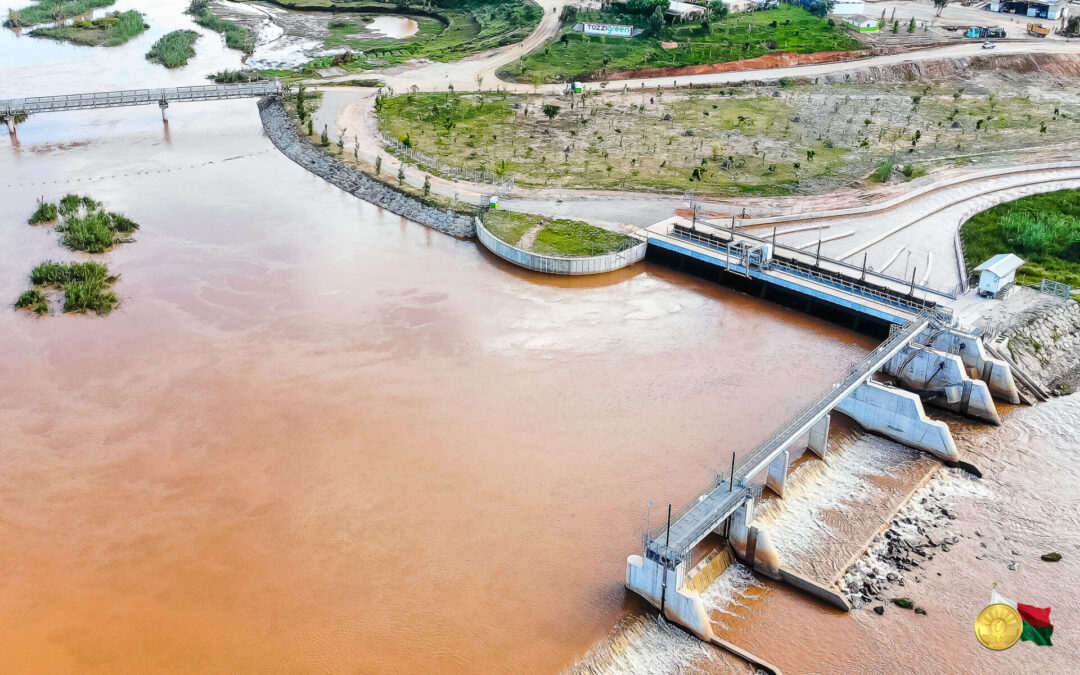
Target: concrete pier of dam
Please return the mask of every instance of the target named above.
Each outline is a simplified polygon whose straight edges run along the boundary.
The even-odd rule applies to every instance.
[[[991,393],[995,392],[1008,401],[1016,390],[1008,364],[987,357],[980,338],[953,327],[951,314],[926,307],[895,328],[889,337],[850,370],[842,380],[828,388],[733,465],[728,479],[720,474],[688,503],[670,516],[665,526],[644,534],[642,554],[628,555],[625,584],[664,614],[704,640],[719,642],[700,595],[699,583],[690,584],[688,571],[694,569],[694,547],[711,534],[726,539],[736,557],[753,571],[782,582],[843,611],[851,607],[836,589],[785,570],[781,556],[766,531],[753,527],[754,497],[753,480],[765,471],[764,487],[783,498],[793,446],[798,439],[807,438],[807,450],[822,458],[826,455],[832,411],[847,415],[868,431],[931,454],[945,462],[959,459],[949,424],[927,417],[922,400],[995,424],[1000,422]],[[901,387],[873,379],[880,372],[894,377]]]

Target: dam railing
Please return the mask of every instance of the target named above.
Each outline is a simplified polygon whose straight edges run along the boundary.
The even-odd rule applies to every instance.
[[[776,269],[832,287],[869,298],[916,314],[935,304],[932,300],[922,299],[910,294],[869,283],[814,265],[774,255],[770,261],[761,266],[762,270]],[[692,242],[733,256],[743,265],[745,256],[739,251],[732,250],[732,244],[738,240],[726,239],[710,233],[694,232],[677,224],[671,230],[669,236]],[[898,280],[891,280],[896,284],[912,287]],[[915,284],[913,290],[928,290]],[[761,241],[753,237],[753,241]],[[738,237],[744,237],[739,232]]]
[[[677,562],[687,559],[692,548],[711,531],[715,529],[747,497],[749,480],[768,465],[777,455],[810,429],[821,417],[830,411],[878,370],[897,352],[916,338],[929,324],[948,321],[949,317],[932,308],[927,308],[894,332],[876,348],[847,370],[842,379],[821,392],[736,462],[733,470],[734,486],[717,472],[709,484],[686,504],[671,515],[671,534],[677,534],[666,547],[663,542],[668,531],[666,523],[646,535],[645,550],[663,562]],[[676,528],[676,524],[681,522],[702,505],[704,509],[690,526]],[[725,491],[728,495],[717,495],[718,491]]]

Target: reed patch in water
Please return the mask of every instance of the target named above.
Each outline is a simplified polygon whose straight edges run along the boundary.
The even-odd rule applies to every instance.
[[[118,300],[111,288],[117,277],[109,274],[107,267],[96,262],[66,263],[47,261],[36,266],[30,273],[32,288],[21,294],[15,303],[15,309],[25,309],[39,315],[49,314],[49,301],[45,289],[52,288],[63,292],[63,312],[93,312],[101,315],[106,314],[117,306]]]
[[[200,36],[197,32],[190,30],[178,30],[166,34],[154,44],[146,55],[148,60],[161,64],[170,69],[186,65],[189,59],[195,56],[194,44]]]
[[[93,253],[102,253],[113,246],[130,240],[130,235],[140,226],[122,214],[104,211],[101,203],[87,196],[69,194],[61,198],[57,206],[50,203],[39,202],[39,207],[29,222],[33,224],[56,221],[56,231],[61,233],[61,244],[72,250]]]

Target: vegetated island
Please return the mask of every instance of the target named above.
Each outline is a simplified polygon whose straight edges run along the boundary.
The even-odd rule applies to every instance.
[[[210,9],[210,0],[191,0],[187,12],[198,25],[223,34],[227,48],[239,50],[246,54],[252,54],[255,44],[255,34],[250,30],[230,20],[214,15]]]
[[[146,55],[148,60],[161,64],[168,68],[176,68],[186,65],[189,59],[195,56],[194,45],[200,34],[191,30],[178,30],[166,34],[155,43]]]
[[[433,0],[423,6],[410,4],[407,0],[388,1],[376,0],[266,0],[291,11],[279,18],[286,22],[286,30],[293,30],[287,22],[296,21],[295,32],[312,32],[313,22],[325,21],[314,26],[316,35],[321,37],[325,49],[345,49],[343,53],[313,59],[297,70],[265,70],[263,76],[276,76],[284,79],[315,76],[320,69],[339,68],[349,72],[397,65],[413,59],[422,58],[443,62],[453,61],[493,48],[518,43],[531,33],[543,16],[543,9],[530,0]],[[371,20],[388,15],[405,17],[417,22],[417,32],[409,37],[387,37],[368,29]],[[321,18],[332,12],[332,18]]]
[[[585,257],[598,256],[623,250],[640,243],[640,240],[579,221],[564,219],[553,219],[537,215],[499,210],[488,210],[483,215],[484,226],[492,235],[510,245],[525,251],[542,255],[569,257]]]
[[[106,314],[116,307],[118,299],[111,289],[117,278],[109,274],[107,267],[96,262],[66,263],[47,261],[36,266],[31,273],[31,288],[20,295],[15,304],[15,309],[24,309],[35,314],[44,315],[49,313],[49,297],[46,291],[50,289],[63,293],[62,307],[64,312],[93,312],[101,315]]]
[[[89,197],[67,194],[56,204],[39,200],[38,208],[30,218],[28,222],[33,225],[46,224],[55,224],[55,230],[61,234],[60,242],[70,250],[92,253],[101,253],[118,244],[130,241],[130,235],[140,226],[121,214],[104,211],[100,203]]]
[[[32,37],[46,38],[69,42],[81,46],[117,46],[125,43],[145,31],[149,27],[144,21],[141,13],[133,10],[120,13],[111,13],[101,18],[90,20],[78,20],[71,23],[58,23],[53,26],[34,29],[28,34]]]
[[[29,27],[40,24],[58,22],[115,4],[115,0],[38,0],[28,7],[9,10],[9,14],[4,23],[4,27],[15,28]]]
[[[50,310],[49,290],[63,293],[63,312],[94,312],[100,315],[110,312],[118,303],[117,296],[110,290],[117,277],[109,274],[106,266],[95,262],[67,263],[49,261],[36,266],[31,274],[31,288],[20,295],[14,305],[16,309],[24,309],[38,315],[48,314]],[[68,194],[55,203],[39,199],[37,208],[27,221],[32,225],[55,225],[55,229],[61,233],[61,243],[71,250],[98,254],[119,243],[130,241],[129,235],[140,226],[121,214],[104,211],[100,203],[90,197]]]
[[[498,74],[501,79],[536,84],[606,77],[616,71],[714,64],[757,57],[776,52],[812,53],[856,50],[866,47],[832,20],[792,5],[756,12],[731,14],[719,0],[710,2],[707,15],[699,21],[668,24],[664,13],[669,0],[630,0],[597,10],[580,10],[572,5],[564,7],[562,15],[563,28],[558,39],[502,68]],[[644,32],[632,37],[589,35],[574,30],[574,26],[583,22],[632,26]]]
[[[1030,283],[1036,283],[1044,278],[1066,284],[1075,288],[1080,287],[1080,190],[1063,190],[1034,195],[1001,204],[975,215],[960,228],[968,269],[972,269],[997,254],[1011,251],[1027,261],[1018,273]]]

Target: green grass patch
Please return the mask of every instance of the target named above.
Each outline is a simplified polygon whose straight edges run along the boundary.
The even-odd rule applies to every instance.
[[[94,262],[76,263],[63,263],[48,261],[35,267],[31,273],[32,288],[20,295],[15,304],[16,309],[26,309],[37,314],[47,314],[49,310],[48,299],[42,288],[53,288],[63,291],[64,297],[63,312],[94,312],[98,314],[106,314],[116,307],[118,299],[111,289],[117,278],[109,274],[108,269],[103,265]]]
[[[223,34],[228,48],[239,50],[246,54],[252,54],[255,44],[255,36],[253,32],[234,22],[214,15],[210,10],[210,0],[192,0],[187,10],[197,24],[216,32]]]
[[[551,219],[538,215],[495,210],[485,212],[483,218],[485,228],[495,236],[509,244],[538,254],[571,257],[585,257],[602,255],[621,250],[638,243],[636,239],[582,222],[566,219]],[[526,247],[522,247],[522,238],[531,231],[535,231],[535,237],[532,243]]]
[[[42,202],[30,220],[33,225],[36,218],[53,215],[52,221],[57,221],[56,230],[61,233],[61,243],[69,249],[94,253],[101,253],[115,245],[126,241],[139,225],[122,214],[102,210],[102,204],[87,196],[69,194],[60,199],[58,206]]]
[[[189,59],[195,56],[194,45],[200,34],[191,30],[178,30],[166,34],[155,43],[146,55],[148,60],[161,64],[168,68],[176,68],[186,65]]]
[[[961,228],[968,268],[972,269],[995,254],[1012,252],[1024,258],[1027,263],[1019,270],[1031,283],[1046,278],[1080,288],[1080,190],[1063,190],[1028,197],[998,205],[971,218]]]
[[[4,23],[5,27],[15,28],[28,27],[44,23],[60,21],[73,17],[82,15],[92,10],[107,7],[114,4],[116,0],[39,0],[28,7],[10,11]]]
[[[784,5],[777,8],[759,12],[732,14],[722,19],[665,25],[657,35],[646,33],[630,38],[585,35],[572,30],[574,22],[568,21],[558,38],[501,70],[500,77],[520,82],[547,83],[570,80],[580,76],[599,76],[607,72],[660,67],[674,67],[726,62],[757,57],[776,51],[806,53],[860,49],[865,47],[842,28],[799,7]],[[576,21],[631,25],[647,29],[648,15],[628,13],[626,4],[615,4],[611,9],[578,11]],[[675,49],[663,49],[660,42],[679,43]]]
[[[83,46],[117,46],[125,43],[145,31],[149,27],[144,21],[141,13],[132,10],[121,13],[111,13],[101,18],[90,21],[76,21],[70,24],[62,24],[50,27],[35,29],[29,33],[30,36],[60,40]]]
[[[22,293],[16,301],[14,305],[16,309],[25,309],[35,314],[42,315],[48,314],[49,310],[48,297],[39,289],[33,288]]]
[[[55,204],[45,202],[39,198],[38,207],[29,219],[29,223],[33,225],[52,223],[56,221],[58,217],[58,210]]]

